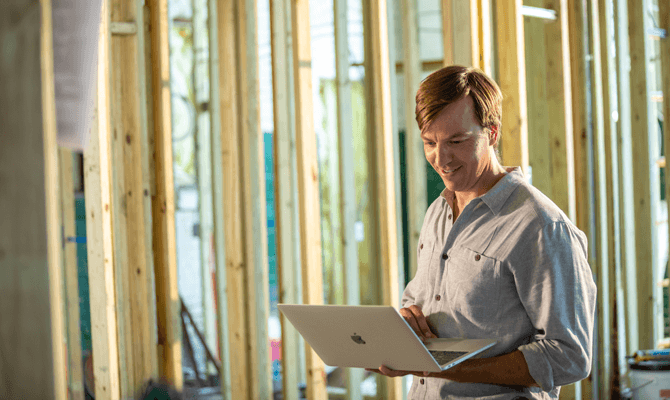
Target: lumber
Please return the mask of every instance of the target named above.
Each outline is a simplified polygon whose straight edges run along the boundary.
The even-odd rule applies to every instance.
[[[318,162],[316,150],[316,138],[314,127],[312,101],[312,86],[309,11],[309,2],[305,0],[291,1],[291,26],[293,50],[293,70],[298,181],[298,193],[301,252],[302,282],[302,300],[304,304],[323,304],[323,284],[321,254],[322,253],[318,172]],[[305,344],[306,380],[306,394],[308,399],[314,400],[327,398],[324,364],[308,344]]]
[[[528,122],[526,96],[526,73],[524,51],[524,33],[523,18],[520,11],[522,0],[498,0],[496,4],[497,28],[496,26],[498,55],[498,82],[503,95],[503,113],[501,144],[502,161],[503,165],[512,166],[520,166],[524,174],[528,172],[529,159],[528,150]]]
[[[452,65],[455,63],[455,54],[453,45],[454,35],[453,15],[452,2],[455,0],[441,0],[441,6],[443,37],[443,65],[444,67]]]
[[[214,234],[215,278],[216,321],[218,354],[221,366],[221,370],[219,374],[221,395],[225,399],[231,399],[231,362],[230,358],[228,306],[225,236],[224,181],[221,127],[221,102],[219,73],[220,69],[219,54],[219,21],[217,0],[209,0],[208,4],[209,20],[209,53],[210,79],[209,83],[210,97],[212,148],[212,163],[214,208]]]
[[[293,91],[291,50],[289,42],[290,34],[290,3],[286,0],[271,0],[270,5],[270,12],[272,63],[274,134],[275,209],[277,256],[279,299],[281,303],[296,304],[300,302],[300,254],[296,253],[295,243],[299,241],[299,224],[294,216],[297,212],[297,182],[293,177],[295,171],[292,167],[296,161],[293,111],[291,99]],[[283,380],[282,384],[283,398],[289,400],[299,400],[298,386],[301,380],[300,369],[299,334],[281,313],[280,318],[282,333],[282,362]]]
[[[594,153],[596,214],[595,229],[598,233],[596,242],[592,244],[596,251],[595,279],[598,284],[599,307],[597,321],[597,352],[594,356],[598,358],[598,392],[606,398],[610,398],[611,358],[610,353],[611,349],[609,338],[611,326],[610,321],[611,316],[609,300],[609,283],[610,265],[613,260],[609,259],[608,226],[607,178],[605,138],[606,134],[605,107],[609,104],[605,96],[603,65],[600,36],[601,15],[599,9],[598,0],[590,0],[590,30],[593,59],[593,67],[591,71],[592,87],[593,127]]]
[[[68,241],[69,237],[76,237],[75,220],[75,207],[73,173],[73,151],[60,148],[59,153],[60,197],[63,232],[63,249],[62,274],[64,282],[64,300],[66,324],[65,329],[67,336],[67,368],[68,390],[73,400],[84,400],[80,317],[77,257],[77,250],[76,243]]]
[[[633,161],[633,180],[635,212],[635,242],[638,309],[637,313],[639,337],[639,346],[644,349],[653,348],[659,338],[657,333],[658,321],[654,316],[656,308],[654,304],[656,296],[653,283],[654,274],[658,267],[655,262],[657,234],[654,224],[655,212],[651,201],[655,193],[652,183],[652,166],[653,162],[650,158],[650,146],[652,127],[649,103],[649,79],[647,75],[649,58],[649,41],[646,29],[646,5],[640,1],[628,0],[628,30],[630,49],[630,92],[631,116],[631,131],[635,133],[635,138],[631,141]]]
[[[635,223],[636,219],[633,190],[622,190],[626,188],[633,188],[633,170],[631,110],[631,101],[619,101],[618,106],[619,122],[616,126],[619,144],[619,173],[622,189],[619,194],[621,226],[621,246],[622,274],[625,282],[623,286],[625,308],[624,313],[625,317],[627,354],[632,354],[639,349],[638,310],[635,233]],[[626,0],[616,0],[615,5],[615,32],[617,46],[616,50],[617,54],[618,99],[628,98],[631,92],[630,81],[630,65],[628,60],[630,53],[628,33],[628,16]]]
[[[365,4],[368,16],[365,20],[364,31],[369,32],[370,60],[366,64],[366,74],[369,84],[368,96],[374,106],[368,110],[369,119],[372,123],[369,130],[368,143],[371,153],[371,175],[374,179],[373,191],[376,202],[376,221],[378,264],[379,299],[381,304],[398,307],[400,303],[398,273],[398,228],[396,210],[396,187],[394,147],[394,130],[393,132],[391,91],[387,18],[387,2],[383,0],[373,0]],[[384,378],[381,383],[378,394],[387,399],[400,399],[402,395],[402,381],[398,379]]]
[[[241,123],[239,132],[241,149],[240,158],[242,164],[241,177],[243,231],[246,283],[247,294],[245,301],[247,308],[249,329],[247,334],[250,369],[247,378],[252,383],[250,395],[254,399],[272,398],[272,374],[269,348],[268,343],[269,291],[269,279],[266,205],[264,139],[260,124],[260,107],[257,23],[257,3],[253,0],[239,0],[237,12],[238,26],[238,41],[239,89],[240,101],[239,110]]]
[[[224,207],[227,295],[229,320],[238,322],[227,327],[229,335],[230,360],[237,366],[231,369],[231,391],[233,399],[250,399],[251,383],[248,373],[252,367],[248,357],[247,342],[248,330],[246,306],[245,265],[243,241],[242,208],[240,150],[239,125],[241,121],[238,99],[241,95],[238,78],[238,70],[236,45],[237,41],[237,1],[227,1],[218,3],[217,15],[218,21],[219,74],[221,110],[221,150],[223,167]]]
[[[416,97],[421,77],[418,34],[417,4],[415,0],[402,0],[403,50],[404,80],[405,146],[405,154],[407,154],[407,190],[408,222],[409,258],[408,263],[410,280],[415,276],[417,268],[417,246],[425,212],[427,208],[425,155],[423,149],[423,145],[415,116]]]
[[[92,354],[95,360],[93,371],[95,378],[95,398],[110,400],[121,400],[121,387],[119,369],[119,355],[117,325],[116,291],[114,283],[114,275],[115,255],[113,245],[112,210],[111,186],[112,182],[110,138],[111,134],[110,111],[110,75],[109,52],[110,48],[109,17],[109,2],[103,2],[98,55],[98,75],[95,117],[88,146],[84,154],[84,167],[86,218],[89,286],[91,317]]]
[[[663,101],[662,115],[664,116],[663,134],[665,150],[665,155],[670,155],[670,91],[670,38],[667,34],[670,30],[670,3],[667,1],[658,1],[659,12],[658,10],[659,19],[658,23],[660,28],[665,30],[667,36],[660,40],[660,62],[662,70],[661,73],[661,87],[664,88],[661,95],[665,94]],[[670,185],[669,187],[670,177],[668,173],[668,168],[665,168],[665,179],[666,201],[670,198]],[[670,202],[667,203],[670,211]],[[670,289],[664,289],[669,291],[668,293],[670,296]],[[670,321],[665,321],[666,325]]]
[[[65,400],[67,396],[67,366],[67,316],[64,307],[66,299],[64,289],[64,277],[62,272],[63,240],[59,232],[62,223],[59,174],[60,169],[56,136],[57,132],[53,56],[53,31],[51,17],[52,13],[50,1],[40,1],[40,16],[39,43],[41,78],[42,145],[44,192],[46,211],[46,249],[48,273],[52,353],[53,372],[54,398]],[[35,24],[30,27],[38,32]],[[15,394],[10,392],[10,398]]]
[[[151,210],[153,231],[152,244],[154,259],[157,335],[157,346],[159,374],[180,391],[183,386],[182,363],[182,334],[179,322],[180,314],[177,273],[176,236],[174,221],[175,209],[172,143],[172,134],[170,76],[168,30],[168,9],[167,0],[152,0],[148,3],[151,25],[151,62],[154,67],[151,74],[153,130],[152,134],[154,146],[153,160],[155,188],[151,198]]]

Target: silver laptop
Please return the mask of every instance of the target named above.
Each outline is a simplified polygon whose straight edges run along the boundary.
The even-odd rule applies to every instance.
[[[327,365],[341,367],[378,368],[383,365],[395,370],[440,372],[474,356],[496,344],[496,339],[427,339],[424,344],[396,309],[390,306],[299,305],[278,304],[279,309]]]

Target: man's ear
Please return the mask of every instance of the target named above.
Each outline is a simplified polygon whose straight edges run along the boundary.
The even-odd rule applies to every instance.
[[[488,127],[489,131],[489,144],[493,146],[494,146],[498,143],[499,137],[499,127],[495,125],[491,125],[493,126]]]

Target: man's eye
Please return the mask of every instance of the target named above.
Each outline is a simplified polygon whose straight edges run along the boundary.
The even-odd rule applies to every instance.
[[[430,146],[434,145],[434,142],[424,142],[425,147],[426,146]]]

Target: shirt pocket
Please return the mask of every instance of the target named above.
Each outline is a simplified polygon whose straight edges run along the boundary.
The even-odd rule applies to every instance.
[[[493,321],[497,321],[499,308],[500,288],[500,262],[494,258],[485,255],[480,252],[462,246],[453,248],[449,255],[449,260],[446,273],[445,292],[449,300],[450,307],[455,313],[456,318],[463,324],[471,324],[471,328],[484,334],[495,334]],[[472,334],[471,330],[467,329]]]

